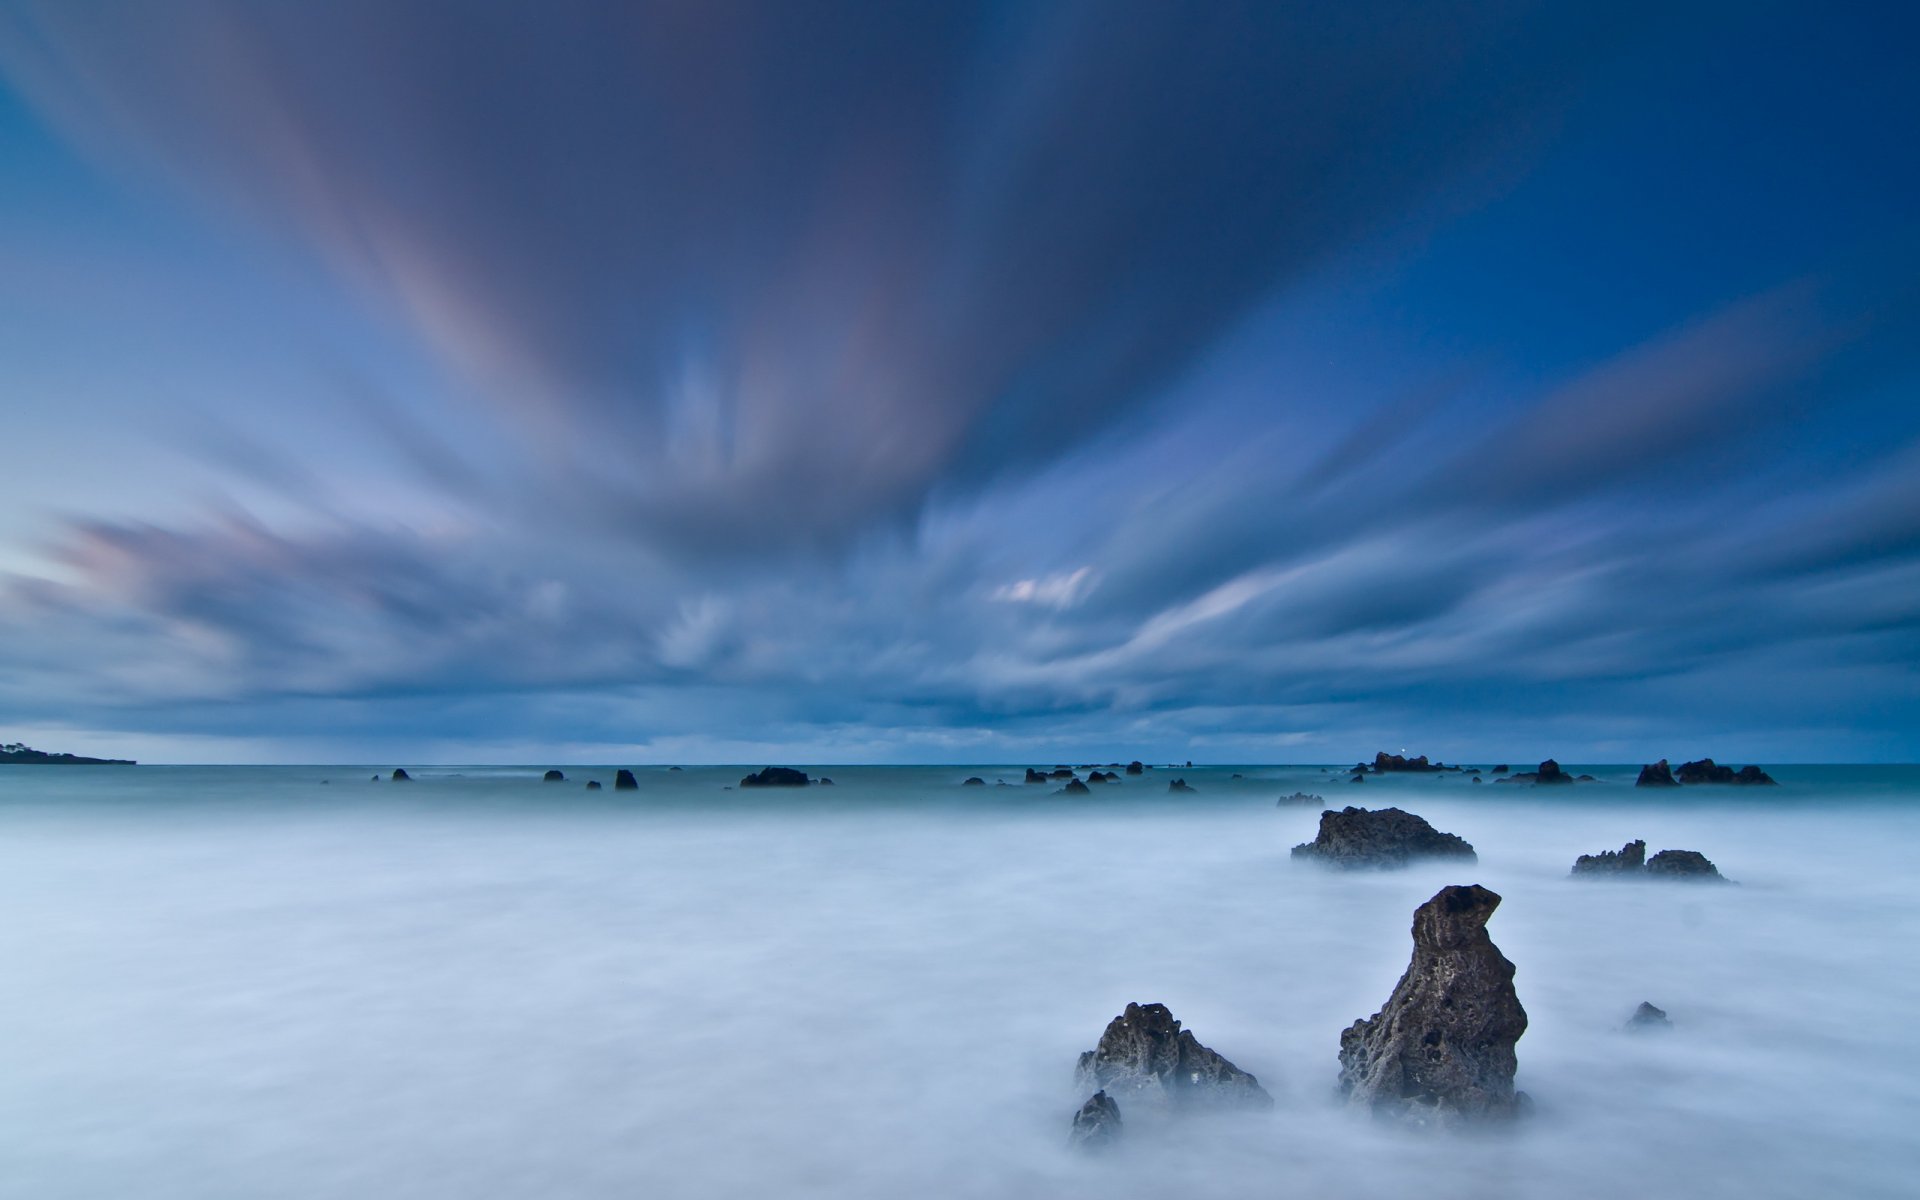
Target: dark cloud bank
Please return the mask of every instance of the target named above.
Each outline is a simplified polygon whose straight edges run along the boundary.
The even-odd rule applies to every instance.
[[[46,123],[126,189],[292,245],[434,358],[497,450],[428,437],[347,374],[341,416],[452,517],[374,520],[331,499],[324,465],[207,435],[209,460],[301,463],[270,472],[297,518],[228,511],[188,525],[88,510],[0,593],[0,718],[92,729],[237,734],[273,747],[330,727],[346,746],[439,739],[487,759],[490,745],[653,747],[666,754],[822,747],[821,755],[939,759],[1072,746],[1275,759],[1335,757],[1424,737],[1459,751],[1637,757],[1683,731],[1725,754],[1911,757],[1920,702],[1920,495],[1915,489],[1913,228],[1895,223],[1754,253],[1754,274],[1724,279],[1653,214],[1590,211],[1552,192],[1554,178],[1645,172],[1648,186],[1722,187],[1731,210],[1784,202],[1585,148],[1610,120],[1633,130],[1682,49],[1731,43],[1763,73],[1794,43],[1797,16],[1564,5],[409,5],[18,7],[0,17],[0,71]],[[1597,311],[1575,346],[1529,342],[1530,312],[1511,312],[1512,338],[1451,341],[1456,309],[1497,315],[1513,298],[1477,271],[1422,286],[1392,264],[1483,243],[1497,268],[1508,220],[1561,225],[1572,292],[1639,272],[1679,306]],[[1290,297],[1434,341],[1386,386],[1369,376],[1294,404],[1295,379],[1244,347],[1283,338]],[[1807,79],[1807,130],[1701,129],[1784,153],[1861,115]],[[1643,224],[1643,259],[1580,258],[1585,225]],[[1871,21],[1827,33],[1880,80]]]

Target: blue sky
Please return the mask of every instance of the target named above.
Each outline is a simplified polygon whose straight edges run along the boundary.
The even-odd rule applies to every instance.
[[[1350,761],[1386,746],[1458,759],[1920,759],[1920,92],[1906,59],[1916,20],[1898,6],[1546,4],[1146,5],[0,4],[0,416],[0,732],[39,744],[168,760],[1046,761],[1118,756],[1230,761]]]

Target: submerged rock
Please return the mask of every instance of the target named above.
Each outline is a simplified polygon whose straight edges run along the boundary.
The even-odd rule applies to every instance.
[[[977,777],[970,777],[963,781],[963,786],[985,786],[985,782],[983,778]]]
[[[403,768],[395,768],[391,774],[392,781],[411,781],[411,777],[407,771]]]
[[[564,774],[558,770],[547,770],[543,777],[543,782],[551,783],[558,782],[564,782],[566,778]]]
[[[1198,791],[1186,783],[1183,778],[1171,781],[1168,788],[1169,792],[1176,793],[1193,793]]]
[[[1123,1013],[1110,1022],[1094,1050],[1084,1052],[1077,1063],[1076,1080],[1079,1087],[1099,1089],[1156,1107],[1184,1111],[1209,1108],[1269,1108],[1273,1101],[1256,1079],[1214,1051],[1200,1044],[1191,1032],[1184,1030],[1164,1005],[1128,1003]]]
[[[1727,882],[1715,865],[1697,850],[1661,850],[1646,862],[1646,872],[1649,877],[1708,882]]]
[[[622,768],[617,771],[615,783],[615,790],[637,790],[637,781],[631,770]]]
[[[585,785],[585,790],[602,790],[602,786],[598,780],[589,780]]]
[[[1514,1046],[1529,1024],[1513,986],[1514,970],[1486,933],[1485,925],[1501,897],[1482,886],[1447,886],[1414,912],[1414,950],[1409,966],[1382,1009],[1371,1018],[1357,1021],[1340,1035],[1340,1088],[1349,1104],[1368,1108],[1377,1116],[1403,1119],[1419,1125],[1451,1125],[1464,1120],[1511,1118],[1527,1103],[1513,1085],[1517,1063]]]
[[[1438,831],[1423,818],[1396,808],[1369,810],[1349,806],[1339,811],[1322,811],[1316,840],[1293,847],[1292,856],[1297,859],[1313,859],[1341,868],[1391,868],[1404,866],[1419,858],[1459,858],[1473,863],[1478,859],[1471,845],[1456,835]]]
[[[1090,789],[1085,782],[1077,779],[1073,779],[1055,793],[1058,794],[1081,795],[1090,794]]]
[[[1276,802],[1277,806],[1300,805],[1316,805],[1324,803],[1324,798],[1318,795],[1297,791],[1289,796],[1282,797]]]
[[[1596,855],[1580,855],[1572,867],[1571,875],[1616,876],[1641,873],[1645,866],[1645,842],[1637,839],[1626,844],[1618,851],[1604,851]]]
[[[1642,1002],[1622,1028],[1628,1032],[1639,1033],[1669,1031],[1673,1028],[1666,1012],[1648,1002]]]
[[[1069,1147],[1087,1152],[1097,1152],[1107,1150],[1117,1143],[1123,1131],[1119,1105],[1102,1090],[1095,1092],[1075,1114],[1069,1137]]]
[[[800,787],[809,785],[812,781],[804,772],[790,768],[769,766],[758,772],[741,778],[740,787]]]
[[[1738,770],[1717,764],[1710,758],[1681,764],[1676,772],[1678,783],[1686,784],[1776,785],[1775,781],[1757,766],[1749,765]]]
[[[1073,769],[1063,766],[1057,767],[1051,772],[1049,777],[1055,780],[1075,778]]]
[[[1679,782],[1674,778],[1667,759],[1663,758],[1656,763],[1643,766],[1635,783],[1635,787],[1679,787]]]

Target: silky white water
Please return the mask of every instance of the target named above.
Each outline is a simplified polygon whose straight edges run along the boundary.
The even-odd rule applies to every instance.
[[[1075,799],[1035,786],[961,789],[967,774],[1020,779],[1019,768],[824,768],[838,786],[774,792],[724,791],[742,769],[639,770],[639,792],[612,792],[612,771],[568,768],[568,784],[541,784],[538,770],[416,769],[413,784],[369,783],[373,768],[76,768],[0,767],[0,1196],[46,1200],[397,1197],[1326,1197],[1911,1196],[1920,1185],[1920,964],[1920,770],[1771,767],[1781,788],[1635,791],[1627,768],[1575,789],[1526,789],[1420,776],[1348,784],[1309,767],[1163,770]],[[1505,1133],[1409,1137],[1334,1103],[1338,1032],[1380,1006],[1408,960],[1411,911],[1442,885],[1471,881],[1505,897],[1488,930],[1510,960],[1532,1025],[1517,1050],[1534,1117]],[[1066,1150],[1074,1058],[1129,1000],[1163,1002],[1204,1042],[1262,1079],[1275,1110],[1153,1126],[1134,1119],[1121,1154],[1092,1160]],[[1481,862],[1346,876],[1289,861],[1288,847],[1312,835],[1319,809],[1274,807],[1298,787],[1338,804],[1400,805],[1473,842]],[[1706,852],[1740,887],[1571,882],[1571,861],[1630,839]],[[1617,1032],[1642,999],[1668,1010],[1675,1030],[1649,1038]],[[1201,791],[1168,795],[1173,773]]]

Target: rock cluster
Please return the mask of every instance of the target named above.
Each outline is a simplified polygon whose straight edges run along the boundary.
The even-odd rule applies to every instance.
[[[1396,868],[1421,858],[1455,858],[1473,862],[1478,860],[1472,846],[1456,835],[1435,830],[1425,819],[1397,808],[1370,810],[1349,806],[1339,811],[1322,811],[1316,840],[1293,847],[1291,854],[1295,859],[1312,859],[1343,868]]]
[[[1439,762],[1430,762],[1425,755],[1409,758],[1381,751],[1376,753],[1371,767],[1365,762],[1355,764],[1354,773],[1361,773],[1370,770],[1374,773],[1460,771],[1459,765],[1449,766]]]
[[[1196,789],[1187,784],[1185,780],[1182,778],[1171,781],[1168,788],[1169,792],[1176,793],[1187,793],[1198,792]]]
[[[1536,785],[1568,785],[1578,782],[1595,782],[1594,777],[1590,775],[1573,776],[1566,773],[1554,759],[1548,759],[1540,763],[1536,771],[1518,773],[1496,780],[1500,783],[1530,783]],[[1504,765],[1496,770],[1505,770]]]
[[[1048,776],[1030,767],[1025,770],[1024,782],[1027,784],[1043,784],[1048,782]]]
[[[790,768],[769,766],[758,772],[747,776],[741,779],[740,786],[744,788],[761,787],[799,787],[806,786],[813,782],[804,772]]]
[[[1269,1108],[1273,1100],[1253,1076],[1198,1042],[1162,1004],[1128,1004],[1123,1012],[1109,1023],[1096,1048],[1080,1055],[1075,1081],[1080,1090],[1093,1089],[1149,1107],[1177,1111],[1228,1108]]]
[[[1712,862],[1699,852],[1688,850],[1662,850],[1648,859],[1645,841],[1637,839],[1626,844],[1618,851],[1606,851],[1592,855],[1579,855],[1569,873],[1576,877],[1609,878],[1613,879],[1658,878],[1698,881],[1727,882]]]
[[[1340,1087],[1348,1102],[1384,1117],[1400,1118],[1422,1125],[1449,1125],[1465,1120],[1512,1117],[1527,1103],[1514,1087],[1515,1045],[1527,1028],[1527,1019],[1513,986],[1514,968],[1489,938],[1485,926],[1501,897],[1482,886],[1447,886],[1414,912],[1414,950],[1409,966],[1383,1008],[1371,1018],[1356,1021],[1340,1037]]]
[[[1297,791],[1289,796],[1282,797],[1276,802],[1277,806],[1300,805],[1316,805],[1324,803],[1324,798],[1318,795]]]
[[[1710,758],[1682,764],[1676,771],[1679,784],[1703,784],[1707,783],[1745,785],[1775,785],[1775,781],[1757,766],[1749,765],[1738,770],[1717,764]]]
[[[1604,851],[1596,855],[1580,855],[1570,871],[1574,875],[1616,876],[1641,873],[1645,869],[1646,848],[1644,840],[1635,840],[1625,844],[1620,851]]]

